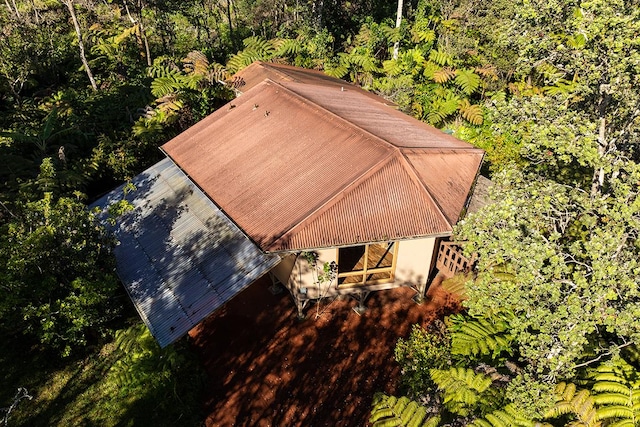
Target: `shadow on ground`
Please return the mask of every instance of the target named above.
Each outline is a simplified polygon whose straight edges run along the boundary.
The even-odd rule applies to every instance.
[[[297,321],[294,303],[287,292],[274,296],[268,290],[269,281],[263,278],[244,291],[190,333],[195,349],[199,353],[208,374],[205,400],[206,426],[363,426],[367,424],[373,394],[377,391],[398,392],[399,369],[393,358],[394,347],[399,337],[406,337],[415,322],[424,325],[457,308],[457,303],[438,287],[432,290],[427,301],[419,305],[410,300],[414,293],[409,287],[375,293],[367,300],[367,311],[360,316],[352,309],[357,303],[347,299],[322,302],[307,309],[307,320]]]

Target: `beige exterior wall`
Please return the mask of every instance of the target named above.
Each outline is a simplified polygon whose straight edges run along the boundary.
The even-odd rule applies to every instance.
[[[364,287],[356,287],[337,290],[335,278],[331,283],[318,283],[318,273],[322,273],[324,263],[337,262],[337,249],[333,248],[314,251],[318,254],[317,271],[312,268],[303,256],[285,258],[272,272],[292,292],[293,296],[305,299],[314,299],[339,294],[346,294],[356,292],[361,289],[365,290],[377,290],[388,289],[400,286],[412,286],[418,288],[425,286],[428,278],[435,244],[435,238],[425,238],[399,242],[394,282]]]
[[[435,243],[436,238],[425,238],[412,240],[401,241],[398,248],[398,255],[395,276],[397,285],[408,285],[417,287],[426,285],[432,260]]]

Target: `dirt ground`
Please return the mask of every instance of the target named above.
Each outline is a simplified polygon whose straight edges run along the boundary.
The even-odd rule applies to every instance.
[[[366,302],[367,311],[360,316],[353,309],[357,303],[351,299],[328,300],[306,308],[306,320],[298,321],[292,297],[285,291],[276,296],[268,291],[270,280],[263,278],[244,291],[190,333],[195,347],[200,354],[208,376],[204,406],[207,426],[367,426],[373,394],[377,391],[398,392],[399,370],[392,353],[398,338],[408,336],[413,323],[425,324],[455,308],[456,302],[437,286],[432,286],[426,301],[421,304],[414,303],[411,298],[415,293],[408,288],[373,293]]]

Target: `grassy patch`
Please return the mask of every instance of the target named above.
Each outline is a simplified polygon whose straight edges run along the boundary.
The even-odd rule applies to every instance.
[[[117,332],[116,339],[83,359],[70,362],[66,366],[50,367],[43,355],[26,352],[16,346],[4,346],[0,351],[0,361],[3,365],[4,378],[0,406],[8,406],[18,386],[26,387],[34,397],[31,401],[23,400],[12,414],[8,426],[139,426],[201,425],[200,400],[202,374],[194,357],[183,342],[161,351],[144,325],[135,325]]]

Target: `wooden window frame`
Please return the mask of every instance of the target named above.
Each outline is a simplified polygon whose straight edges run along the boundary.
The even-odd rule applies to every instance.
[[[365,247],[363,258],[363,270],[342,272],[338,272],[337,276],[336,285],[338,289],[342,289],[354,287],[359,287],[379,284],[392,283],[395,279],[395,272],[397,260],[399,241],[390,241],[388,242],[382,242],[360,245]],[[388,267],[367,268],[369,249],[370,245],[382,244],[385,243],[393,243],[393,250],[392,265]],[[358,282],[352,282],[345,284],[340,284],[340,278],[353,277],[355,276],[361,276],[362,280]],[[373,279],[367,280],[367,277],[377,273],[389,273],[389,277],[380,279]],[[340,263],[340,249],[344,248],[337,248],[336,253],[336,261],[339,267]]]

